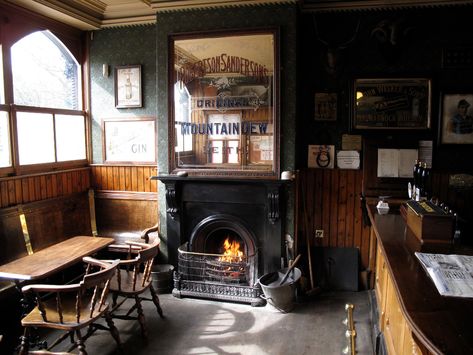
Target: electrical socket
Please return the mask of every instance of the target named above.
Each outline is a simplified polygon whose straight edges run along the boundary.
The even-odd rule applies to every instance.
[[[315,231],[315,238],[323,238],[324,236],[324,230],[318,229],[316,230]]]

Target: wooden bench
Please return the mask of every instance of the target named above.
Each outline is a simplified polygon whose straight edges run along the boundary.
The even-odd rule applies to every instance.
[[[95,210],[96,226],[96,233],[100,236],[113,237],[119,243],[123,243],[127,240],[134,240],[138,241],[148,232],[151,238],[157,237],[157,233],[155,232],[158,228],[158,209],[157,194],[148,192],[135,192],[105,191],[96,191],[93,200],[96,206],[91,206],[91,210]]]
[[[0,209],[0,264],[4,264],[21,257],[28,255],[76,235],[92,235],[88,193],[79,193],[57,198],[38,201],[6,208]],[[11,287],[11,282],[0,281],[0,291]]]
[[[91,190],[87,192],[78,193],[52,199],[48,199],[16,206],[0,209],[0,265],[35,252],[74,236],[81,235],[95,235],[114,238],[118,245],[126,240],[140,240],[144,236],[158,229],[157,197],[155,193],[118,192],[112,191],[101,191],[95,192]],[[0,281],[0,292],[12,286],[11,282]]]
[[[0,265],[38,251],[69,238],[79,235],[96,235],[113,237],[119,243],[126,239],[140,239],[144,228],[156,225],[158,216],[157,209],[157,193],[135,193],[107,191],[91,191],[33,202],[0,209]],[[0,312],[2,319],[0,326],[0,334],[4,335],[3,341],[0,345],[0,353],[9,353],[17,344],[18,337],[21,332],[20,319],[22,312],[18,293],[13,282],[5,280],[0,280]],[[81,265],[54,276],[63,283],[74,278],[83,271]]]

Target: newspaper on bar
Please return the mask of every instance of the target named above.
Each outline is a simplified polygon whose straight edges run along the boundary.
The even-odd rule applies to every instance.
[[[416,252],[415,254],[419,261],[433,281],[439,293],[444,296],[448,296],[473,298],[473,256],[461,255],[452,255],[440,254],[422,253]]]

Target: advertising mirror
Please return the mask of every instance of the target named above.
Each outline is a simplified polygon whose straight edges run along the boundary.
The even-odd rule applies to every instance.
[[[174,172],[184,170],[194,175],[234,176],[270,178],[279,176],[278,60],[277,55],[277,32],[273,30],[219,32],[179,35],[172,36],[170,43],[170,117],[169,134],[170,148],[170,166]]]

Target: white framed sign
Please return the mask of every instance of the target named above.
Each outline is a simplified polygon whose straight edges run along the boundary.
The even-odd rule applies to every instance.
[[[156,125],[155,118],[151,118],[109,119],[104,119],[103,122],[104,159],[105,163],[141,163],[156,164],[156,150],[157,146],[156,139]]]

